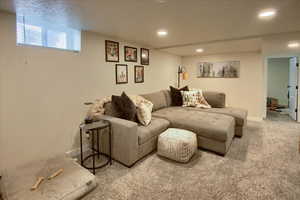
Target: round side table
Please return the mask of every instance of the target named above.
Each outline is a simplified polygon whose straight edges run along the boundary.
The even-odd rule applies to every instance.
[[[82,123],[80,126],[80,145],[81,161],[81,165],[85,168],[91,170],[92,170],[93,174],[95,174],[96,169],[102,168],[103,167],[109,164],[111,165],[112,163],[111,150],[111,124],[109,121],[105,120],[100,120],[91,123],[85,124],[87,123]],[[109,139],[109,153],[107,154],[100,151],[100,135],[104,129],[108,129]],[[91,147],[92,153],[86,156],[83,155],[83,133],[89,134],[91,137]],[[96,166],[95,159],[95,157],[100,158],[100,154],[101,155],[107,158],[106,162],[100,165]],[[85,165],[85,161],[86,161],[90,158],[92,158],[92,167],[89,167]],[[96,143],[96,147],[95,149],[95,145]]]

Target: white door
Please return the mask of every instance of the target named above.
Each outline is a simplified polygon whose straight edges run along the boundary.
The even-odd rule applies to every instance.
[[[289,113],[292,119],[297,120],[297,116],[298,100],[298,75],[297,58],[295,57],[290,59],[289,72]]]

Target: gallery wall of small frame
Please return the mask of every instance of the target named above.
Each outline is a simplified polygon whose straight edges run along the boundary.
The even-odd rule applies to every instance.
[[[134,47],[124,46],[124,58],[125,62],[137,62],[137,48]]]
[[[149,49],[141,48],[140,53],[141,66],[142,65],[149,65],[149,58],[150,52],[149,54]]]
[[[128,64],[123,64],[119,63],[120,59],[120,47],[119,42],[109,40],[105,40],[105,58],[106,62],[112,62],[117,63],[115,66],[115,74],[116,84],[127,84],[128,82]],[[149,65],[150,61],[150,50],[145,48],[140,48],[140,64],[142,65],[134,65],[134,82],[137,83],[144,83],[144,65]],[[124,46],[124,62],[128,62],[137,63],[138,61],[138,48],[129,46]]]
[[[124,64],[116,64],[115,68],[116,78],[116,84],[127,84],[128,82],[128,65]]]
[[[112,41],[108,40],[105,40],[105,58],[106,62],[119,62],[119,43],[117,42]]]
[[[134,68],[134,77],[135,83],[144,83],[144,66],[135,65]]]

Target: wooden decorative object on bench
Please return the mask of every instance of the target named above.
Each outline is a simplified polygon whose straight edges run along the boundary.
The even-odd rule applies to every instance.
[[[48,177],[48,180],[50,180],[56,177],[57,176],[59,176],[63,171],[63,169],[60,169],[58,170],[54,173]]]

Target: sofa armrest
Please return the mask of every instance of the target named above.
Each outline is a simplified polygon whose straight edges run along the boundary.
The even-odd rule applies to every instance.
[[[225,101],[226,96],[225,93],[210,91],[203,91],[203,95],[204,97],[210,105],[214,108],[224,108],[226,106]]]
[[[130,166],[135,163],[138,159],[138,140],[137,127],[138,127],[137,123],[119,118],[113,117],[106,115],[102,115],[98,118],[103,119],[108,121],[111,123],[112,133],[111,143],[112,147],[112,157],[116,160],[128,166]]]

